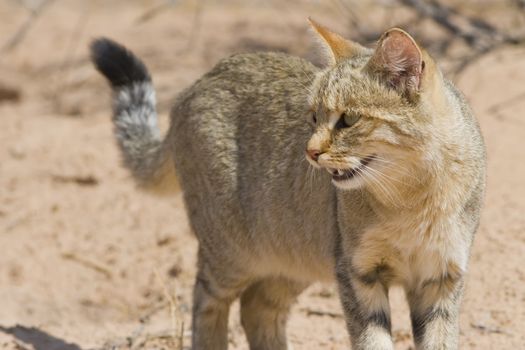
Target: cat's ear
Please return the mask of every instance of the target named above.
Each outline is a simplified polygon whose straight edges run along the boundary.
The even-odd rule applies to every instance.
[[[342,60],[366,53],[369,50],[359,44],[346,39],[313,20],[312,18],[308,18],[310,24],[314,30],[319,36],[323,45],[326,49],[332,65]]]
[[[410,96],[414,96],[420,92],[422,77],[425,67],[424,54],[410,35],[401,29],[393,28],[384,33],[379,40],[374,53],[365,68],[371,74],[378,76],[389,85],[404,94]]]

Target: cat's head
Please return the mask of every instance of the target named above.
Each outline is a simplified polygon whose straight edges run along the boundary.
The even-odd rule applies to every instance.
[[[406,181],[407,177],[417,176],[418,168],[424,164],[426,138],[431,130],[433,114],[448,108],[444,98],[442,75],[428,54],[418,46],[412,37],[400,29],[395,28],[383,33],[374,51],[347,40],[311,20],[314,29],[319,35],[331,58],[331,64],[317,75],[311,89],[310,100],[311,112],[308,117],[313,129],[313,134],[307,145],[306,158],[313,166],[324,168],[332,173],[333,182],[338,188],[349,189],[365,186],[371,186],[380,192],[386,190],[381,188],[396,185],[395,181]]]

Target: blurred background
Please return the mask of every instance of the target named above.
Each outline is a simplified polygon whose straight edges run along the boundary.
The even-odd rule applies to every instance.
[[[170,198],[154,198],[136,191],[128,173],[121,168],[111,132],[109,88],[89,63],[87,47],[91,39],[105,35],[128,46],[146,62],[152,73],[157,93],[162,128],[168,125],[167,114],[174,97],[222,58],[241,51],[282,51],[323,64],[306,19],[310,16],[349,38],[371,46],[384,30],[396,25],[410,32],[437,60],[448,77],[455,82],[466,95],[478,117],[486,139],[489,161],[487,200],[480,228],[475,241],[461,317],[461,349],[516,349],[525,348],[525,265],[525,146],[525,2],[521,0],[290,0],[286,1],[268,0],[0,0],[0,349],[62,350],[111,349],[188,349],[191,335],[190,315],[196,244],[189,230],[180,194]],[[296,349],[345,349],[350,348],[334,285],[314,285],[301,296],[290,317],[289,336]],[[406,303],[402,293],[395,289],[391,295],[394,317],[393,332],[397,349],[413,349]],[[230,348],[246,349],[236,304],[231,314]]]

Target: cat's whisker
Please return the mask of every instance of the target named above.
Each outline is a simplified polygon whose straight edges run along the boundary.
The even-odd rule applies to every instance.
[[[303,161],[307,163],[306,176],[306,184],[310,186],[310,191],[311,193],[312,186],[311,182],[312,170],[312,166],[307,160],[303,158]]]
[[[367,184],[373,188],[375,189],[378,187],[374,186],[376,181],[375,180],[372,175],[368,176],[367,176],[364,174],[362,169],[357,169],[355,174]],[[382,188],[378,190],[381,192],[383,192]]]
[[[414,180],[417,184],[421,184],[421,179],[418,178],[411,174],[411,172],[397,163],[391,161],[381,157],[382,156],[374,155],[374,161],[387,165],[386,168],[390,171],[394,172],[401,177],[405,177]],[[354,151],[354,155],[364,158],[370,155],[361,154]],[[414,185],[398,180],[399,181],[412,187],[415,186]]]
[[[380,193],[386,197],[388,197],[388,196],[385,192],[384,188],[382,186],[378,186],[376,185],[380,185],[377,180],[373,175],[368,174],[368,176],[365,176],[362,171],[362,169],[358,169],[357,172],[356,172],[363,181],[374,190],[378,191]]]
[[[389,179],[389,180],[398,182],[399,183],[410,187],[414,187],[414,185],[409,182],[402,181],[401,179],[398,179],[394,177],[389,176],[378,170],[370,167],[368,167],[372,170],[378,172],[382,175]],[[391,170],[391,169],[401,177],[412,177],[407,171],[407,173],[389,166],[388,169]],[[349,166],[345,163],[334,161],[332,167],[335,168],[345,169]],[[367,156],[358,155],[360,154],[354,154],[360,157],[364,158]],[[374,155],[374,161],[379,159],[377,159]],[[391,164],[395,164],[396,163],[388,162]],[[412,178],[416,179],[415,177]]]
[[[398,163],[386,159],[376,155],[374,156],[374,160],[378,161],[382,163],[392,165],[392,168],[395,168],[401,171],[403,170],[407,172],[402,172],[402,174],[406,174],[409,175],[409,170]]]
[[[295,78],[294,81],[295,81],[301,85],[309,94],[313,94],[313,91],[311,87],[304,84],[299,78]],[[300,70],[306,79],[307,81],[311,82],[313,81],[313,77],[308,75],[307,74],[304,70],[304,68],[303,67],[299,67]],[[291,65],[290,63],[287,64]]]
[[[313,75],[309,75],[305,70],[303,66],[299,66],[299,68],[303,74],[307,79],[311,81],[311,79],[312,81],[314,77]]]
[[[306,71],[305,71],[303,66],[299,65],[298,67],[301,72],[305,78],[310,81],[313,80],[313,76],[308,75]]]
[[[367,166],[364,166],[365,169],[374,173],[377,177],[382,179],[385,183],[385,185],[390,191],[391,194],[395,196],[399,203],[401,203],[401,197],[398,188],[395,186],[389,186],[389,181],[391,185],[392,183],[390,182],[394,180],[403,183],[397,179],[393,179],[384,174],[377,170]]]
[[[407,186],[412,187],[412,185],[406,182],[394,177],[388,175],[381,171],[377,169],[375,169],[367,165],[363,166],[368,170],[373,172],[374,173],[378,176],[382,178],[385,182],[389,182],[392,186],[388,186],[393,190],[396,189],[396,192],[399,192],[397,187],[392,184],[392,180],[400,184]]]
[[[312,193],[314,189],[315,178],[316,174],[316,170],[312,165],[308,163],[309,165],[309,175],[308,179],[309,185],[309,189],[310,193]]]
[[[372,175],[371,177],[376,185],[375,189],[379,189],[382,194],[384,199],[391,203],[392,206],[396,207],[397,203],[395,199],[390,192],[383,184],[378,178]]]
[[[421,185],[422,183],[421,179],[411,174],[409,170],[398,165],[396,163],[390,162],[388,163],[386,162],[384,163],[388,165],[385,168],[389,171],[390,171],[398,175],[399,175],[400,178],[404,178],[409,179],[413,181],[413,183],[408,182],[399,180],[400,181],[409,186],[414,187],[415,185],[416,184]]]
[[[295,81],[301,85],[309,94],[312,94],[313,92],[310,87],[301,82],[300,80],[296,79]]]
[[[402,170],[407,171],[402,173],[402,174],[406,174],[409,175],[409,170],[398,163],[386,159],[380,156],[376,155],[374,155],[374,160],[387,164],[391,165],[395,168],[401,171]],[[366,157],[366,155],[361,155],[364,157]]]
[[[399,179],[388,175],[383,172],[382,172],[367,165],[363,166],[368,170],[372,171],[382,177],[389,180],[390,181],[394,181],[405,186],[411,187],[415,187],[413,185],[405,181],[403,181]]]
[[[306,158],[303,158],[303,161],[307,163],[308,165],[306,173],[306,182],[309,187],[309,192],[312,193],[314,189],[314,184],[315,184],[318,172],[319,169],[315,168]]]
[[[386,185],[382,180],[378,175],[380,175],[369,171],[365,174],[367,175],[380,187],[376,187],[377,189],[381,187],[381,191],[385,196],[391,203],[392,205],[397,206],[397,203],[399,203],[399,199],[397,195],[395,199],[393,194],[391,190],[388,189],[390,188],[387,183]],[[360,169],[361,172],[363,172],[363,169]],[[370,169],[365,169],[368,170]]]

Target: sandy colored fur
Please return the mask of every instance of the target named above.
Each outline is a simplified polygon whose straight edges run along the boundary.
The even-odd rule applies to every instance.
[[[414,76],[398,76],[403,67],[398,64],[376,67],[378,54],[383,49],[381,40],[376,51],[342,50],[338,35],[334,65],[320,70],[304,60],[282,54],[270,53],[236,55],[224,60],[179,96],[172,110],[170,130],[161,144],[166,148],[151,155],[170,154],[178,173],[191,226],[199,241],[199,262],[194,294],[193,321],[193,349],[226,349],[228,309],[232,301],[240,296],[243,324],[252,349],[287,349],[285,325],[290,305],[303,288],[314,281],[336,279],[354,349],[392,349],[388,289],[395,284],[403,285],[409,296],[417,349],[453,349],[457,347],[459,303],[473,235],[477,227],[485,179],[484,146],[475,120],[460,94],[445,80],[430,57],[423,51],[410,48],[402,53],[418,55],[417,59],[402,61],[411,64],[425,63],[425,69],[406,70]],[[313,163],[322,168],[345,169],[357,167],[365,156],[375,155],[369,167],[358,174],[359,187],[332,186],[330,175],[323,169],[313,177],[308,177],[309,164],[303,157],[306,148],[321,150],[321,156]],[[336,130],[336,116],[356,112],[360,119],[351,127]],[[416,45],[404,32],[394,32],[401,44]],[[156,169],[146,168],[136,173],[156,174]],[[143,155],[124,154],[132,160]],[[328,46],[333,36],[323,35]],[[134,147],[122,147],[124,153]]]

